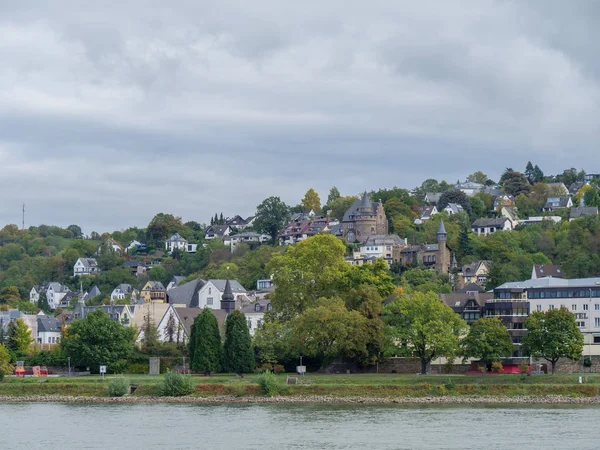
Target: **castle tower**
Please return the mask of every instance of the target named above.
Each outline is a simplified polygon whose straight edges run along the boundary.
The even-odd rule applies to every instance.
[[[435,268],[439,274],[448,274],[451,263],[451,259],[449,250],[447,246],[447,233],[444,225],[443,220],[441,220],[437,233],[438,251]]]
[[[235,309],[235,298],[232,291],[229,279],[227,279],[222,297],[221,298],[221,309],[227,311],[228,314]]]

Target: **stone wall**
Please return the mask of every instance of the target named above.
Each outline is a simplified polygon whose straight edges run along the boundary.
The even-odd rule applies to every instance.
[[[600,355],[591,356],[592,362],[591,367],[583,367],[582,363],[584,358],[586,359],[590,356],[585,356],[580,359],[575,361],[565,358],[561,358],[557,363],[556,369],[556,373],[578,373],[582,372],[587,373],[600,373]],[[534,370],[535,368],[535,364],[539,363],[542,364],[547,364],[548,372],[551,373],[551,364],[545,360],[541,359],[538,361],[534,361]]]
[[[421,372],[421,367],[419,359],[395,357],[397,358],[386,358],[377,365],[363,368],[353,362],[337,361],[329,365],[325,370],[326,373],[387,373],[410,374],[416,374]],[[466,374],[469,364],[454,364],[449,372],[446,371],[444,365],[434,364],[430,364],[427,371],[432,374],[446,373],[455,374]]]

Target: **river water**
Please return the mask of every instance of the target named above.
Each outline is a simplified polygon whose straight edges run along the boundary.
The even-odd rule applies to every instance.
[[[50,450],[91,449],[351,449],[371,450],[392,449],[512,449],[517,448],[600,449],[600,439],[596,436],[597,425],[600,421],[600,407],[590,406],[583,407],[427,406],[351,406],[270,404],[241,406],[237,405],[133,404],[60,404],[33,403],[29,404],[0,404],[0,449]]]

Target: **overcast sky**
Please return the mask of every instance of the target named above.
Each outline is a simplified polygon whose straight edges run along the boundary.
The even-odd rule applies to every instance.
[[[146,225],[156,212],[167,212],[205,223],[215,213],[250,215],[264,198],[275,194],[293,206],[313,186],[325,200],[330,187],[336,185],[344,195],[382,187],[414,187],[429,177],[454,181],[480,169],[496,180],[505,166],[522,170],[529,159],[550,174],[572,166],[599,173],[600,63],[598,56],[600,2],[551,0],[403,1],[306,0],[302,2],[261,0],[245,1],[54,1],[0,0],[0,224],[21,222],[21,202],[27,205],[26,225],[77,223],[88,233]]]

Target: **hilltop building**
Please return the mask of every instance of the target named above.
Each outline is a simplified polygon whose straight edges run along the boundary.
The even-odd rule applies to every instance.
[[[354,202],[344,215],[342,223],[342,237],[347,242],[352,243],[357,241],[361,243],[365,242],[370,235],[388,235],[388,221],[381,201],[376,202],[372,202],[365,191],[360,199]]]

